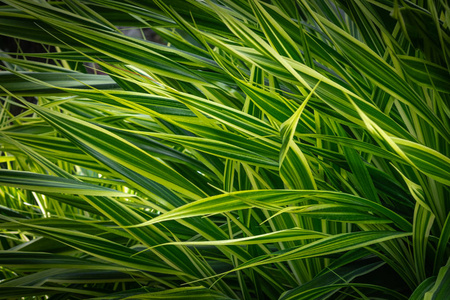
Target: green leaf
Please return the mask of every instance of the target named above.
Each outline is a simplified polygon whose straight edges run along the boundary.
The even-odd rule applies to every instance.
[[[290,250],[282,251],[269,256],[262,256],[247,262],[234,270],[235,271],[261,265],[285,261],[315,257],[333,254],[369,246],[393,239],[410,236],[412,233],[391,232],[387,231],[369,232],[356,232],[337,235],[321,239],[298,248]]]
[[[309,230],[305,230],[300,228],[293,228],[284,230],[272,232],[265,234],[241,238],[227,240],[207,241],[200,241],[172,242],[167,245],[179,245],[194,246],[217,245],[246,245],[259,244],[281,242],[296,240],[311,239],[315,239],[327,237],[327,235],[322,233]],[[158,246],[165,246],[163,244]]]
[[[417,84],[425,86],[429,88],[435,88],[440,91],[450,93],[450,88],[448,87],[448,83],[450,80],[450,76],[447,69],[435,64],[431,63],[427,60],[409,56],[399,55],[398,57],[405,71],[412,80]]]
[[[171,168],[125,140],[110,132],[90,123],[34,105],[29,104],[32,108],[76,145],[88,154],[92,156],[96,159],[106,163],[113,169],[123,166],[147,176],[154,181],[164,185],[172,186],[176,190],[187,195],[188,197],[197,198],[204,193]],[[173,185],[173,182],[178,182],[180,185]]]
[[[45,72],[46,73],[32,72],[23,72],[15,74],[7,72],[0,72],[0,85],[3,89],[0,89],[0,95],[7,95],[4,89],[19,96],[32,96],[47,95],[51,94],[56,95],[67,94],[59,88],[87,88],[87,85],[93,87],[101,89],[113,89],[117,87],[117,85],[112,79],[107,76],[98,76],[93,74],[63,73],[59,72],[55,73]],[[45,85],[40,84],[37,82],[33,82],[32,80],[36,80],[47,83]],[[26,76],[31,79],[31,80],[25,80],[22,76],[18,76],[22,74]]]
[[[294,142],[295,129],[296,129],[300,118],[310,98],[320,83],[319,81],[311,91],[311,92],[292,116],[281,125],[280,129],[282,140],[282,146],[280,152],[280,174],[287,187],[294,189],[316,189],[317,187],[311,169],[305,156],[298,145]]]
[[[102,196],[125,197],[134,197],[132,195],[96,185],[64,178],[42,174],[28,172],[8,170],[0,170],[0,185],[12,186],[46,194],[47,193],[59,193],[72,194],[93,195]]]
[[[255,207],[259,207],[264,209],[279,210],[281,205],[290,205],[299,203],[310,200],[315,200],[332,203],[339,203],[351,206],[357,205],[368,208],[391,220],[399,226],[407,231],[411,230],[411,225],[400,216],[378,204],[368,200],[351,195],[338,192],[325,191],[293,190],[273,190],[267,191],[263,190],[255,191],[243,191],[214,196],[207,198],[201,199],[172,210],[144,223],[138,226],[144,226],[164,221],[225,212],[250,208]]]
[[[437,276],[436,281],[434,285],[430,290],[426,292],[424,296],[424,300],[435,300],[433,299],[439,300],[444,299],[449,295],[450,291],[450,260],[449,258],[446,265],[440,268],[439,272]]]
[[[179,288],[174,288],[169,290],[149,293],[142,292],[137,295],[127,296],[125,292],[120,294],[121,299],[185,299],[208,299],[229,300],[233,300],[233,298],[230,298],[223,294],[218,292],[211,289],[200,287],[183,287]],[[92,298],[98,300],[118,299],[113,295],[109,296]]]

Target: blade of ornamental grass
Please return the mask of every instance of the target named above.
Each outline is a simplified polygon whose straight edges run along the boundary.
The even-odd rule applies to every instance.
[[[51,73],[47,72],[43,73],[37,72],[24,72],[24,74],[40,81],[45,82],[49,85],[53,85],[58,87],[85,88],[85,83],[95,87],[103,89],[104,88],[113,89],[118,86],[112,79],[105,76],[99,76],[92,74],[81,74],[72,72],[70,73]],[[35,84],[31,81],[25,81],[17,75],[6,72],[0,72],[0,80],[2,84],[2,90],[0,90],[0,95],[7,95],[3,89],[5,89],[17,96],[31,96],[50,95],[52,94],[57,95],[66,94],[59,89],[52,88],[45,85]]]
[[[307,97],[293,115],[281,125],[280,132],[282,139],[282,146],[280,152],[280,174],[287,187],[293,189],[317,189],[317,187],[311,169],[305,156],[298,145],[293,140],[298,123],[303,111],[305,108],[310,98],[314,93],[321,82],[318,82]]]
[[[329,33],[333,38],[333,40],[350,61],[362,72],[380,87],[393,96],[413,108],[413,110],[426,120],[431,127],[435,128],[448,142],[450,139],[450,134],[448,128],[445,128],[442,123],[430,109],[423,102],[418,96],[401,78],[390,65],[389,65],[365,45],[349,35],[327,20],[318,15],[318,18],[321,23],[329,29]]]
[[[291,250],[287,249],[270,255],[265,255],[258,257],[246,262],[233,270],[224,273],[224,274],[258,266],[268,264],[293,260],[315,257],[332,254],[365,247],[392,239],[407,237],[411,235],[411,233],[406,233],[387,231],[369,232],[371,231],[362,231],[360,232],[355,232],[335,235],[331,237],[326,237],[298,248]]]
[[[95,158],[107,164],[111,161],[117,162],[134,171],[144,174],[156,182],[165,185],[171,186],[174,190],[178,191],[187,196],[195,199],[204,194],[186,179],[166,165],[155,159],[145,152],[123,139],[97,126],[81,120],[34,105],[28,104],[34,110],[54,126],[76,145]],[[176,185],[172,184],[175,182],[179,183]],[[142,157],[147,158],[142,161]],[[115,166],[110,163],[110,167]]]
[[[172,210],[137,226],[145,226],[168,220],[172,220],[197,216],[221,213],[225,211],[229,211],[238,210],[255,207],[260,207],[266,209],[278,209],[283,205],[295,204],[310,200],[318,200],[324,202],[336,202],[346,205],[350,208],[355,205],[359,205],[369,208],[375,212],[390,219],[404,230],[409,232],[412,228],[410,223],[406,221],[403,217],[377,203],[355,196],[338,192],[311,190],[262,190],[258,191],[243,191],[224,194],[198,200]]]
[[[122,299],[187,299],[185,300],[194,299],[205,299],[232,300],[235,298],[231,298],[221,293],[215,291],[208,288],[196,287],[182,287],[178,288],[174,288],[169,290],[149,293],[145,289],[137,293],[134,291],[119,293],[117,295],[113,295],[91,298],[97,300]]]
[[[20,171],[6,170],[0,170],[0,184],[7,186],[13,186],[19,188],[35,191],[41,193],[52,193],[79,194],[99,196],[122,197],[132,197],[132,195],[96,185],[59,177]]]

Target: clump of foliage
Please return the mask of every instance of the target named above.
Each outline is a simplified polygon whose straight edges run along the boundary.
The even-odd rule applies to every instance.
[[[65,0],[61,1],[1,0],[0,13],[0,35],[41,43],[47,51],[40,53],[2,52],[0,134],[1,155],[0,188],[0,295],[7,298],[46,299],[443,299],[450,294],[449,111],[450,12],[447,1],[323,0],[169,0]],[[152,29],[167,43],[161,44],[122,34],[123,28]],[[11,108],[22,109],[16,116]]]

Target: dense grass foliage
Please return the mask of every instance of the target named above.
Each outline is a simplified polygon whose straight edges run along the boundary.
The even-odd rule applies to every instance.
[[[204,0],[66,0],[60,1],[0,0],[0,35],[44,44],[43,53],[1,52],[0,111],[0,294],[2,299],[280,299],[446,299],[450,293],[449,113],[450,93],[450,10],[447,1],[367,0]],[[166,42],[161,44],[122,34],[123,28],[152,29]]]

